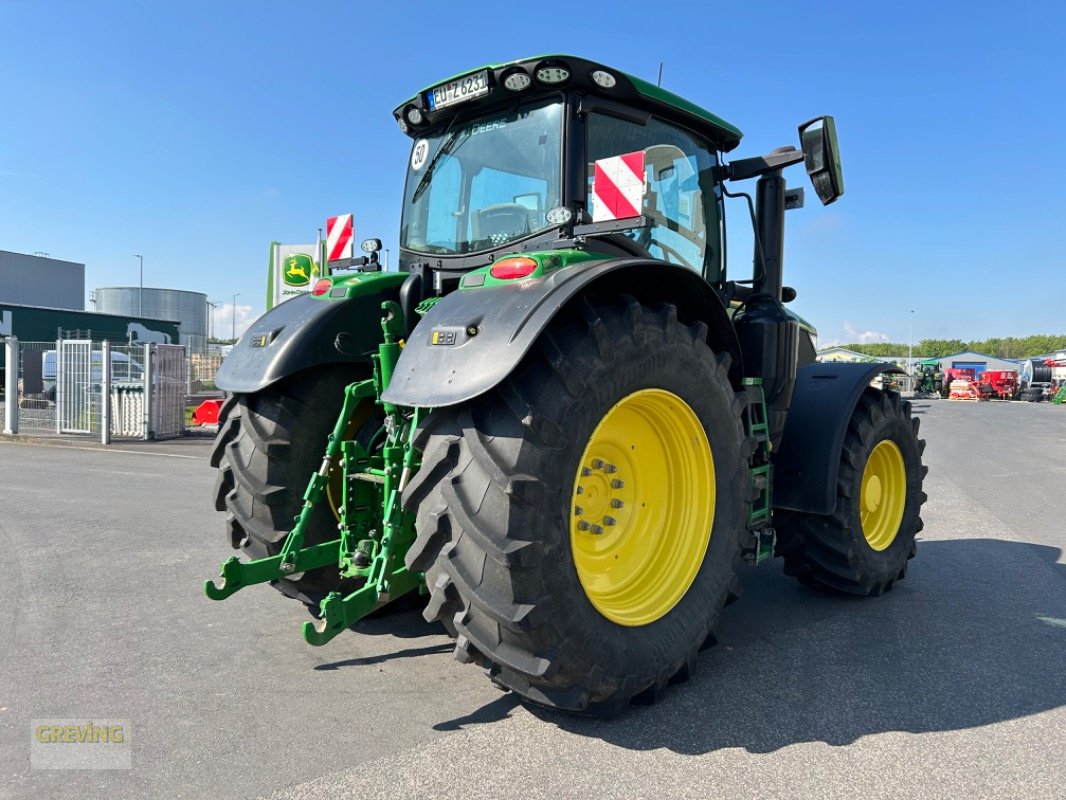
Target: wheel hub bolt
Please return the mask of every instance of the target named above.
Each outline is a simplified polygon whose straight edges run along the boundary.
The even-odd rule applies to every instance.
[[[587,467],[583,467],[582,470],[582,476],[585,477],[591,475],[592,470]]]
[[[603,518],[603,521],[606,526],[614,526],[616,523],[616,519],[608,515]]]
[[[584,511],[582,507],[578,506],[574,506],[574,511],[575,515],[579,516],[583,515]]]
[[[605,472],[612,474],[617,472],[617,467],[612,464],[607,464],[605,468]]]
[[[612,488],[619,489],[624,488],[624,482],[620,479],[612,479],[611,484]]]
[[[596,458],[592,462],[592,467],[595,469],[604,469],[605,463],[602,459]]]
[[[624,508],[624,502],[621,500],[616,498],[612,499],[610,504],[612,508],[619,509]]]
[[[600,525],[592,524],[589,528],[590,532],[595,535],[603,534],[603,529]]]
[[[583,531],[591,529],[589,523],[584,520],[580,520],[577,525],[578,529]]]

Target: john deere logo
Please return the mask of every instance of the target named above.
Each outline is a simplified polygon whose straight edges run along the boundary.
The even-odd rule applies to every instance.
[[[310,282],[314,266],[311,257],[305,254],[293,254],[285,257],[283,264],[283,277],[285,284],[292,286],[305,286]]]

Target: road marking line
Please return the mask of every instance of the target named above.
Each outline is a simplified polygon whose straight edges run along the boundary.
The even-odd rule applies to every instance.
[[[190,455],[165,453],[154,451],[142,451],[119,449],[112,449],[100,447],[58,445],[42,443],[44,447],[49,447],[55,449],[112,453],[119,453],[139,455],[150,455],[183,459],[200,460],[206,460],[208,456],[196,456]],[[14,444],[27,444],[25,443],[11,443]]]

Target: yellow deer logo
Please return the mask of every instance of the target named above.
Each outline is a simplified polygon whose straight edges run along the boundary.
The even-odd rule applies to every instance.
[[[285,258],[285,269],[283,275],[285,283],[292,286],[303,286],[309,283],[313,267],[313,263],[309,255],[301,254],[294,254]]]

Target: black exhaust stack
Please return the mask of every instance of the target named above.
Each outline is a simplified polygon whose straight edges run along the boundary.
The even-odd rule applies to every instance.
[[[782,304],[783,278],[784,220],[786,204],[786,181],[778,169],[760,176],[756,186],[756,209],[757,239],[755,244],[753,293],[734,317],[734,326],[742,349],[747,377],[762,377],[772,444],[776,449],[784,428],[796,381],[800,328],[798,322],[787,315]],[[790,148],[790,155],[801,157],[798,152]]]

